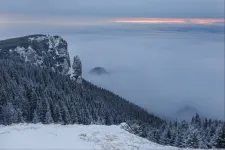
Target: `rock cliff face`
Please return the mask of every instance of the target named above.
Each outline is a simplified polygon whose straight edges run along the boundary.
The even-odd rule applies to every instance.
[[[17,55],[22,58],[27,62],[43,67],[51,67],[53,71],[57,71],[63,74],[67,74],[70,68],[70,59],[69,54],[67,48],[67,43],[63,38],[59,36],[41,35],[31,35],[29,36],[28,36],[16,38],[0,41],[0,57],[2,57],[6,58],[11,56],[12,55]]]
[[[77,55],[76,57],[75,55],[72,67],[73,71],[72,77],[75,81],[76,80],[77,83],[81,84],[82,82],[82,64],[80,59]]]

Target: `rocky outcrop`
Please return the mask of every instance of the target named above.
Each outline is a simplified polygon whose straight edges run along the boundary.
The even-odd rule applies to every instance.
[[[82,84],[82,64],[80,59],[77,55],[76,57],[75,55],[72,67],[73,71],[72,77],[75,81],[76,79],[76,82],[80,84],[81,82]]]
[[[28,36],[16,38],[0,41],[0,57],[4,57],[5,58],[9,57],[13,54],[20,56],[25,61],[43,67],[51,67],[53,71],[57,71],[63,74],[67,74],[70,68],[70,59],[69,54],[67,48],[67,43],[63,38],[59,36],[41,35],[31,35],[29,36]]]
[[[92,71],[88,72],[93,75],[103,75],[110,74],[102,67],[96,67],[90,70]]]

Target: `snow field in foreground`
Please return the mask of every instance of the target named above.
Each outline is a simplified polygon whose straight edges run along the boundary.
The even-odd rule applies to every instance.
[[[178,148],[168,146],[164,146],[151,142],[146,139],[139,137],[128,132],[121,128],[121,125],[113,125],[109,126],[101,125],[59,125],[53,124],[49,125],[37,124],[15,124],[10,126],[0,126],[0,149],[93,149],[116,150],[139,150],[162,149],[170,149],[174,150]]]

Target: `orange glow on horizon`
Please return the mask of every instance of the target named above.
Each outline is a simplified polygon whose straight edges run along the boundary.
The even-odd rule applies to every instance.
[[[224,25],[225,21],[224,19],[220,19],[200,18],[71,18],[51,17],[53,18],[44,17],[38,18],[34,18],[27,16],[12,16],[1,14],[0,15],[0,27],[17,26],[31,26],[35,25],[60,26],[66,26],[64,27],[71,26],[79,26],[102,25],[106,25],[112,23],[125,23],[146,24],[193,24],[208,25],[212,24],[219,25]]]
[[[116,19],[111,21],[111,22],[120,23],[131,23],[148,24],[221,24],[225,23],[225,20],[223,19],[210,19],[194,18],[163,18],[131,18],[127,19]]]

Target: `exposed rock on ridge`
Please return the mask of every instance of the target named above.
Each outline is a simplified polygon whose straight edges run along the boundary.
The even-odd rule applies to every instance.
[[[69,54],[67,48],[67,43],[63,38],[59,36],[41,35],[29,35],[31,36],[27,36],[16,38],[0,41],[0,57],[4,57],[6,58],[11,56],[9,55],[15,54],[19,56],[25,60],[26,62],[30,62],[33,64],[44,67],[50,67],[55,71],[57,71],[63,74],[67,74],[71,65],[70,64],[70,59]]]
[[[73,66],[72,64],[73,71],[72,78],[76,80],[77,83],[82,83],[82,64],[80,58],[77,56],[74,57]]]

